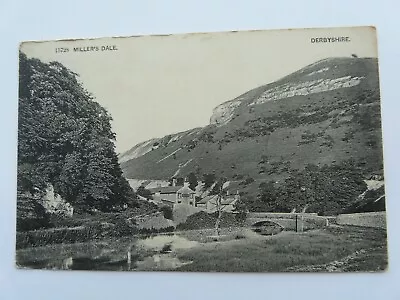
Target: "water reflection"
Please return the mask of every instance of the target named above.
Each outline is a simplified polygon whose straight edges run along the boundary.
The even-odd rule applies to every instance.
[[[157,251],[157,253],[153,255],[142,260],[136,262],[136,270],[165,270],[174,269],[182,266],[191,263],[190,261],[184,262],[179,260],[176,256],[175,251],[181,249],[188,249],[197,246],[198,242],[187,240],[187,239],[174,234],[172,235],[161,235],[137,241],[136,247],[141,247],[150,250]]]
[[[143,260],[136,263],[136,270],[140,271],[153,270],[170,270],[175,269],[184,265],[192,263],[191,261],[183,262],[176,257],[170,254],[156,254],[151,257],[148,257]]]
[[[123,240],[112,243],[88,243],[64,245],[54,245],[45,247],[26,249],[20,250],[17,254],[17,266],[24,267],[42,269],[75,270],[99,270],[122,271],[136,270],[140,271],[153,270],[171,270],[190,263],[190,261],[181,261],[177,256],[176,250],[187,249],[198,246],[198,242],[191,241],[174,234],[169,235],[161,235]],[[37,259],[41,257],[47,257],[44,259]]]
[[[280,225],[274,222],[270,221],[262,221],[253,225],[251,228],[253,231],[261,235],[269,236],[270,235],[275,235],[281,232],[284,228]]]
[[[138,240],[137,247],[143,247],[148,249],[152,249],[162,251],[164,247],[168,246],[172,252],[173,251],[179,249],[186,249],[194,247],[198,245],[198,242],[189,240],[180,236],[175,234],[169,235],[159,235],[143,239]]]
[[[73,264],[73,258],[71,257],[67,257],[69,258],[65,258],[62,263],[62,268],[63,270],[67,270],[71,268]]]

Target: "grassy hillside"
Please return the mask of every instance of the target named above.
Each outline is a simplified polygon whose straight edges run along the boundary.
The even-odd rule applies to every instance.
[[[383,165],[382,158],[378,69],[377,60],[370,58],[333,58],[319,61],[277,81],[254,89],[216,108],[208,126],[188,132],[163,138],[160,146],[139,157],[121,163],[125,176],[129,178],[160,179],[171,178],[179,169],[179,175],[184,176],[192,172],[199,174],[211,173],[228,178],[233,181],[242,182],[241,190],[251,196],[256,196],[259,184],[265,181],[282,182],[296,171],[303,170],[309,163],[320,167],[337,165],[352,160],[365,178],[382,173]],[[174,142],[164,142],[175,138]]]

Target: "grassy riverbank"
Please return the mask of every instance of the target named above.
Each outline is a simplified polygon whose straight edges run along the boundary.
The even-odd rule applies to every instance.
[[[299,272],[356,271],[378,271],[385,270],[387,266],[386,233],[383,229],[349,226],[333,226],[301,233],[285,231],[273,236],[261,236],[244,227],[222,228],[221,237],[215,241],[213,229],[192,230],[176,232],[172,235],[164,234],[153,235],[148,244],[144,235],[114,238],[106,238],[99,241],[85,243],[59,244],[22,249],[17,251],[17,264],[22,267],[47,268],[60,268],[67,259],[73,257],[75,269],[81,269],[80,264],[84,264],[83,269],[102,270],[145,270],[215,272]],[[165,267],[156,262],[155,257],[161,258],[161,264],[164,255],[171,259],[185,263],[175,267]],[[127,251],[131,251],[132,259],[132,266],[127,267]],[[182,244],[190,244],[189,248]]]
[[[136,218],[140,215],[138,210],[128,208],[125,212],[109,213],[98,212],[90,214],[76,214],[70,218],[61,217],[56,215],[52,215],[50,221],[51,227],[25,231],[17,231],[16,238],[16,248],[19,249],[30,247],[37,247],[55,244],[63,244],[92,242],[121,237],[125,236],[130,237],[142,234],[156,234],[166,232],[173,232],[175,229],[182,232],[188,231],[209,232],[208,228],[214,228],[216,220],[216,215],[203,212],[198,213],[190,216],[187,221],[178,225],[176,229],[172,221],[164,218],[162,213],[152,210],[146,212],[159,214],[150,216],[145,222],[137,222]],[[224,213],[220,224],[221,228],[228,228],[243,226],[243,220],[238,219],[236,215],[228,213]]]
[[[349,227],[329,227],[304,233],[285,232],[271,237],[253,236],[222,242],[203,243],[198,247],[177,253],[181,260],[193,261],[193,263],[180,267],[176,271],[225,272],[272,272],[297,270],[307,272],[313,269],[304,269],[300,267],[325,264],[339,260],[358,251],[363,250],[356,260],[347,262],[354,265],[343,266],[344,270],[346,266],[349,271],[375,271],[387,269],[386,231],[379,229],[347,226]],[[319,272],[329,271],[328,266],[314,270]],[[187,238],[199,239],[188,233]],[[288,268],[298,268],[291,270]]]

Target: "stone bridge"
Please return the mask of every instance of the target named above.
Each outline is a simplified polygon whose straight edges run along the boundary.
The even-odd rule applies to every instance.
[[[329,225],[328,218],[319,216],[315,213],[279,213],[259,212],[257,213],[248,213],[246,220],[246,224],[249,226],[258,226],[267,223],[271,222],[277,224],[285,230],[291,230],[299,232],[310,229],[321,228]]]

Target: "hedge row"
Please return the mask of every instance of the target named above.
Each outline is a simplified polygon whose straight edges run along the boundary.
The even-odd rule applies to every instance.
[[[209,228],[214,228],[217,218],[217,213],[210,214],[202,211],[188,217],[186,222],[179,224],[177,227],[178,230],[189,230]],[[220,225],[221,228],[227,227],[231,227],[242,226],[244,223],[244,217],[240,214],[235,214],[223,212],[222,215]]]
[[[99,240],[108,237],[114,237],[131,236],[139,234],[149,234],[167,232],[173,232],[175,228],[172,226],[160,229],[148,228],[139,229],[135,226],[132,226],[125,222],[118,222],[115,224],[93,224],[71,228],[66,228],[46,229],[22,232],[17,232],[16,241],[16,248],[18,249],[30,247],[37,247],[54,244],[69,243],[67,244],[74,243],[85,242]]]
[[[97,226],[87,226],[85,227],[68,228],[56,229],[48,229],[23,232],[17,232],[16,239],[16,247],[17,249],[29,247],[36,247],[43,246],[51,244],[56,244],[68,242],[68,243],[85,242],[91,240],[95,240],[101,237],[104,231],[101,227]]]

